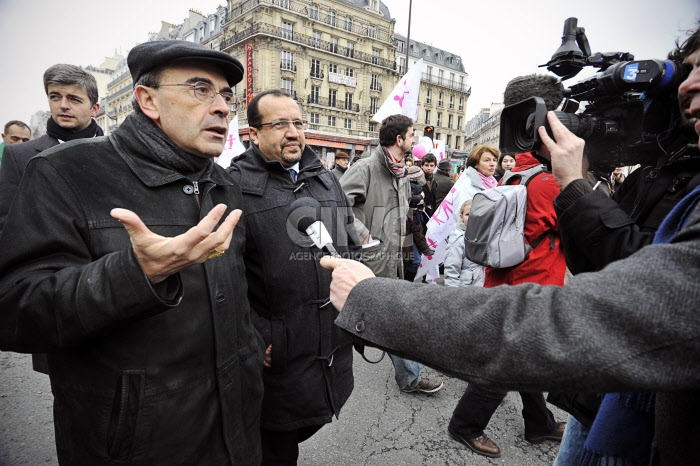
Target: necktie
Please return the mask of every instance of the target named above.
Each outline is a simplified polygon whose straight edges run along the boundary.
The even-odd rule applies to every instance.
[[[297,178],[297,174],[296,170],[293,169],[295,168],[290,168],[286,170],[289,172],[293,182],[296,182]]]

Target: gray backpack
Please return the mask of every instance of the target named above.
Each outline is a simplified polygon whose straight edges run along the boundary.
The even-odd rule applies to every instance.
[[[500,186],[482,191],[473,196],[469,219],[465,233],[465,256],[471,261],[484,266],[495,268],[511,267],[523,262],[531,250],[539,244],[550,232],[546,232],[531,245],[526,242],[524,234],[527,200],[527,185],[532,178],[544,170],[541,165],[519,172],[506,171]],[[520,183],[516,185],[508,184],[514,179],[520,179]]]

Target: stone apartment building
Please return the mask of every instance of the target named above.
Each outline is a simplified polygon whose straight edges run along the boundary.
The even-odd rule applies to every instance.
[[[499,147],[500,127],[500,119],[502,110],[504,107],[503,103],[492,103],[489,108],[482,108],[479,113],[470,120],[466,125],[465,150],[469,151],[478,145],[485,144],[490,144]]]
[[[378,124],[370,120],[405,72],[406,38],[393,33],[395,22],[385,4],[377,0],[231,0],[208,16],[192,9],[183,23],[178,25],[163,22],[159,32],[149,34],[149,40],[173,39],[193,41],[232,54],[246,66],[246,79],[233,89],[240,104],[238,111],[240,134],[244,143],[248,138],[246,104],[256,92],[272,88],[287,89],[296,100],[309,124],[306,134],[307,143],[323,157],[338,150],[353,154],[367,150],[377,137]],[[434,126],[438,138],[445,139],[452,149],[460,150],[464,144],[463,123],[470,91],[461,58],[454,54],[411,40],[410,61],[424,60],[417,130],[429,124]],[[121,60],[117,66],[108,85],[108,94],[103,106],[106,117],[105,134],[111,133],[132,110],[131,99],[133,85],[125,60]]]
[[[402,75],[422,58],[423,60],[421,85],[418,106],[418,117],[415,127],[418,135],[427,126],[434,126],[434,138],[438,140],[444,140],[449,152],[465,150],[464,137],[464,131],[468,99],[471,93],[471,87],[467,84],[468,75],[465,71],[461,57],[452,53],[421,42],[411,40],[408,46],[408,69],[406,65],[406,57],[407,37],[395,33],[397,47],[396,56],[398,67],[398,74]]]

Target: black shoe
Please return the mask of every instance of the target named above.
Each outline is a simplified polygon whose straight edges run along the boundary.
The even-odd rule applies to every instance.
[[[558,422],[557,426],[553,432],[549,434],[541,436],[531,436],[526,433],[525,436],[526,441],[532,444],[539,444],[545,441],[549,440],[559,442],[562,440],[566,424],[566,422]]]

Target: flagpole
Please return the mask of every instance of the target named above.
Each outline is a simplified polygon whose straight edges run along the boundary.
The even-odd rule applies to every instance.
[[[402,72],[405,74],[409,68],[409,53],[410,47],[411,25],[411,20],[412,4],[412,0],[410,0],[409,3],[409,8],[408,27],[408,31],[406,47],[406,71]]]

